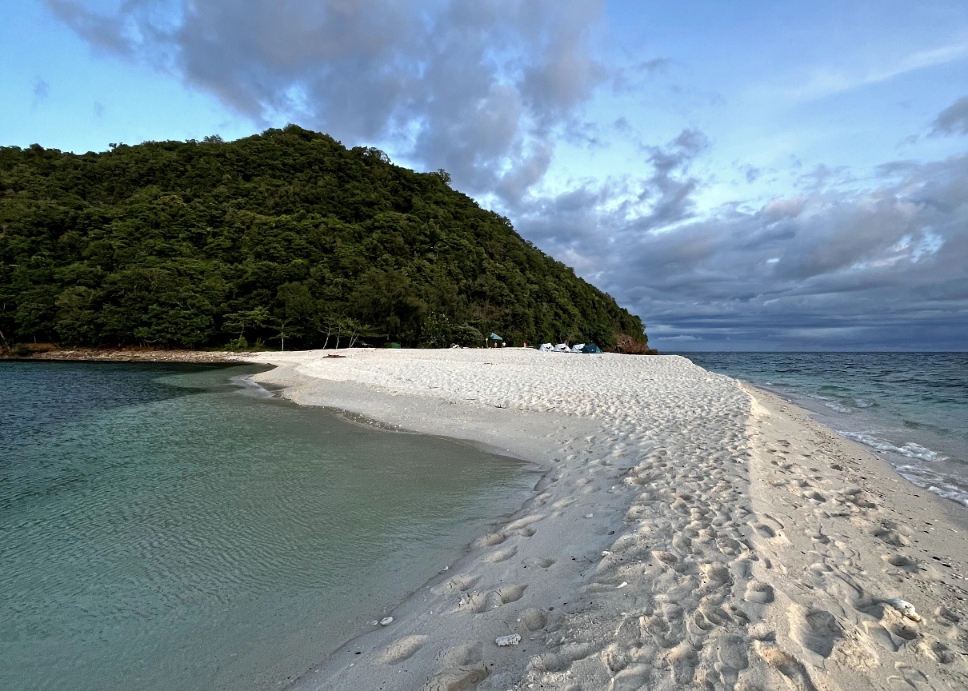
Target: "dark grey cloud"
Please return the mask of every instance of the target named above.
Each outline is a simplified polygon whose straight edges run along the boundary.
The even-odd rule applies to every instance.
[[[697,183],[688,176],[688,165],[669,163],[683,150],[670,143],[654,156],[655,173],[647,178],[587,186],[542,204],[519,222],[525,233],[646,319],[652,341],[665,350],[770,349],[964,349],[968,343],[968,183],[968,155],[930,163],[901,162],[883,166],[874,185],[843,187],[843,175],[829,176],[831,187],[814,184],[800,196],[772,200],[754,211],[740,211],[734,203],[700,219],[689,216],[690,193],[676,203],[678,222],[670,226],[660,204],[631,217],[623,201],[642,185],[637,195],[661,199],[671,185],[686,188]],[[698,145],[687,150],[702,152]]]
[[[556,133],[578,126],[577,111],[609,76],[591,49],[591,33],[602,17],[605,0],[437,0],[420,4],[393,0],[127,0],[108,13],[95,0],[45,0],[57,16],[98,49],[171,72],[193,86],[211,92],[234,109],[262,123],[284,118],[329,133],[348,144],[394,142],[394,151],[429,169],[446,168],[460,188],[476,193],[497,191],[513,201],[544,175],[553,154]]]
[[[935,134],[947,135],[964,134],[968,134],[968,95],[957,100],[950,106],[941,112],[934,122],[932,132]]]
[[[694,207],[693,194],[701,182],[689,173],[691,164],[709,145],[703,132],[687,128],[664,146],[640,146],[652,168],[651,175],[640,179],[624,176],[613,178],[603,184],[578,181],[568,191],[553,197],[532,196],[522,200],[511,210],[517,225],[524,234],[557,258],[573,266],[581,273],[608,291],[599,279],[621,263],[621,252],[628,248],[615,240],[625,235],[639,235],[686,221],[691,217]]]
[[[689,167],[692,162],[710,144],[704,134],[697,129],[685,129],[665,147],[644,147],[655,173],[645,181],[643,190],[639,196],[639,200],[652,202],[649,213],[640,218],[637,224],[640,229],[652,229],[679,222],[689,217],[694,205],[692,195],[698,184],[698,180],[688,175]]]

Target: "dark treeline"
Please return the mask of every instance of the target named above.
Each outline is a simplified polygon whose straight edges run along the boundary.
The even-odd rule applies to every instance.
[[[134,146],[112,145],[110,152],[75,155],[37,146],[0,148],[0,337],[6,343],[53,342],[65,345],[149,345],[163,347],[240,347],[260,341],[292,348],[395,342],[423,346],[481,345],[492,330],[511,342],[592,341],[610,349],[619,341],[646,343],[642,322],[564,266],[522,239],[505,219],[450,188],[446,172],[421,174],[392,165],[383,152],[370,148],[347,149],[328,136],[289,126],[226,144],[215,136],[200,142],[150,142]]]

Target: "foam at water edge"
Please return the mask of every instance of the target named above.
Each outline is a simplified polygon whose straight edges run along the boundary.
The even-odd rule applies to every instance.
[[[239,393],[249,396],[260,398],[273,398],[275,394],[251,379],[249,375],[238,375],[230,378],[231,383],[240,387]]]
[[[953,478],[946,477],[917,466],[908,465],[896,466],[897,472],[903,477],[917,486],[925,489],[940,497],[954,501],[968,508],[968,488],[964,488],[951,484]]]
[[[934,463],[948,460],[946,456],[913,442],[908,442],[899,447],[867,434],[842,431],[837,431],[841,435],[880,451],[895,453],[906,457]]]

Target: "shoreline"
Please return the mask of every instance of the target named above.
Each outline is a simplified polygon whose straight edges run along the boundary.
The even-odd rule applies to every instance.
[[[223,351],[168,350],[145,348],[77,348],[73,349],[43,348],[22,357],[14,355],[10,352],[0,355],[0,362],[161,362],[199,364],[237,364],[244,362],[245,354]]]
[[[300,404],[332,407],[400,429],[458,439],[537,464],[545,471],[525,505],[494,533],[478,537],[467,554],[399,605],[391,624],[355,638],[314,667],[290,688],[481,689],[553,689],[725,687],[884,688],[901,678],[916,688],[966,688],[968,672],[968,547],[964,525],[936,497],[909,484],[873,454],[816,423],[792,403],[698,367],[679,357],[551,356],[529,351],[353,351],[330,361],[320,352],[246,354],[233,359],[277,366],[252,378],[285,387],[282,395]],[[518,646],[497,647],[498,636],[521,635]],[[905,615],[901,600],[912,603],[918,613]]]

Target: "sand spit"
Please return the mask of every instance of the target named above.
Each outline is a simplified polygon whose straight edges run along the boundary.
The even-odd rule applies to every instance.
[[[393,427],[463,439],[534,462],[547,469],[526,504],[510,520],[475,540],[467,553],[392,612],[373,612],[373,620],[394,617],[336,651],[294,684],[294,689],[557,689],[573,691],[641,689],[968,689],[968,536],[937,499],[899,479],[881,461],[812,421],[793,405],[672,356],[559,355],[507,349],[435,351],[342,351],[347,357],[324,359],[324,353],[265,354],[248,359],[280,366],[255,378],[288,387],[285,395],[300,403],[340,408]]]

